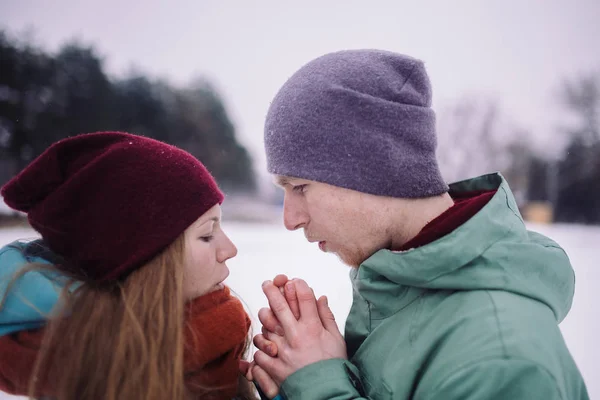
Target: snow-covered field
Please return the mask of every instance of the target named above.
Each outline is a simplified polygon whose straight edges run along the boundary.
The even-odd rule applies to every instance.
[[[315,245],[306,242],[302,232],[287,232],[281,225],[261,224],[248,224],[225,222],[225,229],[239,249],[238,256],[229,262],[231,274],[227,282],[245,301],[253,315],[266,304],[260,288],[262,282],[273,277],[278,273],[285,273],[291,277],[302,277],[313,287],[317,295],[326,294],[342,329],[351,301],[351,290],[346,267],[339,262],[335,256],[321,253]],[[600,311],[595,307],[600,301],[600,271],[593,260],[598,256],[600,240],[600,228],[560,225],[531,225],[530,228],[547,235],[562,245],[569,255],[576,271],[577,281],[575,297],[572,310],[561,326],[566,341],[587,383],[590,397],[600,399],[600,374],[598,364],[600,357]],[[36,237],[34,231],[22,228],[0,229],[0,245],[16,239]],[[16,398],[0,394],[0,399]],[[254,328],[257,332],[258,322],[256,318]]]

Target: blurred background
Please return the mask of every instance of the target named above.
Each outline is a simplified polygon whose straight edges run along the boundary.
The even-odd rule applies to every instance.
[[[326,52],[350,48],[379,48],[408,54],[424,60],[434,86],[434,107],[438,115],[439,155],[446,180],[453,181],[496,170],[502,171],[516,193],[524,214],[531,220],[600,224],[600,45],[600,6],[598,0],[577,0],[567,4],[560,0],[518,1],[379,1],[367,6],[360,1],[330,2],[305,1],[296,5],[273,1],[247,3],[240,1],[144,1],[2,0],[0,4],[0,179],[1,185],[55,140],[74,134],[102,130],[124,130],[153,137],[182,146],[203,160],[231,197],[278,203],[281,199],[266,173],[262,142],[262,125],[270,100],[286,79],[304,63]]]
[[[547,234],[564,246],[573,262],[579,282],[572,312],[560,326],[590,387],[590,394],[600,397],[598,368],[600,325],[595,305],[600,274],[594,267],[600,235],[600,4],[599,0],[543,0],[372,1],[305,1],[298,3],[278,1],[178,1],[0,0],[0,186],[10,179],[54,141],[74,134],[104,130],[122,130],[163,140],[187,149],[207,165],[227,194],[224,215],[240,248],[230,279],[254,311],[264,305],[258,285],[278,272],[313,277],[316,292],[337,296],[334,303],[342,325],[351,300],[345,269],[336,259],[307,248],[299,234],[282,233],[281,214],[282,197],[266,172],[262,135],[263,121],[271,99],[287,78],[308,61],[327,52],[355,48],[377,48],[404,53],[424,60],[433,84],[434,108],[438,115],[439,155],[442,171],[449,182],[495,171],[504,173],[531,228]],[[20,215],[11,211],[0,200],[0,239],[4,242],[34,234]]]

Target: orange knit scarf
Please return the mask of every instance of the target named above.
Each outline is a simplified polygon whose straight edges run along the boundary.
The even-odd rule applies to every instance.
[[[212,389],[210,398],[221,399],[232,399],[236,393],[238,386],[238,379],[240,374],[238,365],[245,347],[246,339],[251,322],[240,301],[231,295],[229,288],[213,292],[198,298],[186,305],[186,316],[184,366],[186,386],[193,393],[205,393],[207,388]]]

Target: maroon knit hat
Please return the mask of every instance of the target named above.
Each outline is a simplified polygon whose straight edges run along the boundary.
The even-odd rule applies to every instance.
[[[100,283],[118,279],[141,266],[171,243],[191,224],[214,205],[222,203],[223,196],[215,181],[203,164],[190,154],[176,147],[145,137],[119,132],[100,132],[71,137],[55,143],[3,187],[0,191],[7,205],[17,210],[25,212],[32,227],[39,232],[52,251],[63,257],[69,270],[92,281]]]

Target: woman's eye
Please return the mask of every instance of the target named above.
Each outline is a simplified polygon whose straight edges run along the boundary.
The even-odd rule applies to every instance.
[[[210,236],[204,236],[200,237],[200,241],[201,240],[208,243],[209,242],[215,237],[212,235],[208,235]]]

